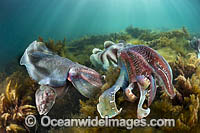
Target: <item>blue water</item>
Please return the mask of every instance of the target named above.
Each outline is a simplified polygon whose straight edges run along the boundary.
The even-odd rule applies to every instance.
[[[46,39],[51,38],[58,40],[65,37],[69,40],[90,34],[101,34],[120,31],[124,30],[127,26],[132,25],[135,27],[150,28],[154,29],[159,28],[173,29],[185,26],[191,31],[196,32],[200,32],[200,0],[0,0],[0,56],[1,66],[9,61],[14,59],[23,52],[27,45],[40,36]]]

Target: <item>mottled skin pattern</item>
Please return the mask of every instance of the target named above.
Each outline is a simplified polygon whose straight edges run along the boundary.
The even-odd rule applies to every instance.
[[[97,106],[98,111],[103,118],[106,116],[110,117],[110,118],[115,116],[120,113],[121,109],[118,111],[115,101],[115,93],[121,88],[123,89],[128,100],[134,102],[137,97],[134,93],[134,90],[138,88],[140,92],[140,99],[138,105],[137,113],[137,117],[141,119],[147,116],[150,112],[150,108],[144,109],[143,104],[146,98],[148,101],[147,107],[149,107],[154,99],[156,94],[156,81],[158,81],[159,85],[164,89],[171,98],[175,97],[174,87],[173,89],[172,80],[173,78],[171,69],[169,65],[162,56],[161,56],[154,50],[146,46],[140,45],[132,45],[128,44],[123,48],[119,50],[116,56],[118,65],[121,69],[120,75],[116,83],[112,87],[107,90],[100,96],[98,105]]]
[[[124,42],[118,43],[119,44],[114,44],[114,43],[110,41],[106,41],[104,44],[104,50],[98,49],[97,48],[93,49],[92,53],[94,53],[90,56],[90,60],[95,67],[98,68],[102,68],[104,70],[109,70],[107,69],[111,66],[117,67],[117,54],[118,50],[122,49],[124,46]]]
[[[172,81],[173,77],[171,68],[165,59],[154,50],[152,48],[145,46],[141,45],[137,45],[135,46],[129,46],[125,48],[130,50],[132,50],[140,54],[147,62],[155,71],[155,76],[156,76],[160,86],[164,89],[165,89],[168,95],[172,98],[175,96],[174,90],[171,88],[173,88]]]
[[[191,41],[189,41],[191,47],[197,51],[198,58],[200,58],[200,38],[198,38],[194,37]]]
[[[92,69],[74,62],[66,58],[61,57],[55,54],[49,50],[48,49],[44,44],[44,43],[39,42],[35,41],[29,45],[21,59],[20,62],[21,65],[25,65],[30,77],[41,85],[39,89],[37,90],[35,94],[36,104],[38,111],[40,115],[47,114],[50,110],[54,104],[55,102],[56,97],[60,97],[63,96],[68,89],[68,85],[70,81],[74,86],[80,93],[86,97],[90,98],[95,96],[100,90],[101,85],[102,87],[101,77],[99,73]]]

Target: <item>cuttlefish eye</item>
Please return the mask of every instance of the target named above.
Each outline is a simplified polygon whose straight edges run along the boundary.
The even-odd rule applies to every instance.
[[[50,110],[53,106],[55,102],[56,97],[57,95],[55,89],[49,86],[42,85],[36,92],[35,95],[36,99],[36,103],[37,109],[40,115],[46,115]]]

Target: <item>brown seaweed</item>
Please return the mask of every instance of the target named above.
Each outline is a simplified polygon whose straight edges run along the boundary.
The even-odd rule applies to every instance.
[[[36,87],[36,84],[26,76],[20,72],[15,72],[5,80],[3,84],[4,84],[5,92],[1,94],[0,99],[0,127],[1,131],[5,132],[30,132],[29,128],[24,123],[26,116],[36,114],[36,108],[33,101],[34,91]]]
[[[193,50],[188,43],[188,39],[191,39],[190,34],[184,26],[182,29],[160,32],[132,27],[128,27],[125,33],[114,33],[106,35],[95,35],[87,36],[71,41],[55,41],[50,39],[46,41],[40,37],[38,40],[45,43],[49,49],[61,56],[66,57],[74,61],[91,67],[89,57],[93,48],[102,48],[104,41],[109,40],[117,42],[120,40],[124,40],[129,43],[136,44],[142,44],[147,45],[157,50],[160,54],[166,58],[172,68],[174,78],[173,83],[176,89],[176,96],[172,101],[163,90],[156,97],[151,106],[152,111],[151,112],[147,119],[159,119],[163,118],[174,119],[176,120],[176,125],[174,128],[170,127],[135,128],[128,130],[125,128],[107,128],[103,127],[87,128],[84,127],[80,128],[75,127],[58,129],[59,128],[49,129],[45,129],[46,131],[53,132],[102,132],[100,131],[109,132],[154,132],[184,132],[188,131],[193,132],[197,132],[200,128],[200,124],[199,120],[200,115],[199,110],[200,88],[200,73],[199,60]],[[38,86],[38,85],[24,74],[23,69],[14,73],[8,77],[7,74],[0,74],[1,80],[0,85],[2,93],[0,97],[0,125],[1,131],[20,132],[32,131],[24,125],[24,118],[29,114],[35,114],[36,112],[34,100],[34,93]],[[49,114],[51,117],[58,118],[73,117],[85,118],[88,116],[94,117],[99,115],[96,108],[96,104],[98,103],[98,96],[105,90],[111,87],[115,82],[119,73],[119,69],[110,68],[108,72],[99,72],[106,75],[105,82],[100,93],[94,99],[87,99],[79,95],[73,87],[69,87],[70,91],[66,94],[65,99],[58,99],[56,105]],[[116,99],[117,105],[123,108],[123,111],[115,118],[137,118],[136,115],[137,101],[134,103],[127,102],[122,91],[118,91]],[[6,76],[8,78],[4,80]]]

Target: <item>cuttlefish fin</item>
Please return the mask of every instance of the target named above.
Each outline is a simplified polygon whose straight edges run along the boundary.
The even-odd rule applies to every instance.
[[[99,98],[99,103],[97,105],[97,109],[101,117],[104,118],[105,118],[107,115],[109,119],[110,118],[114,117],[120,113],[122,109],[121,107],[118,111],[117,105],[116,107],[115,96],[116,92],[120,89],[120,86],[113,86],[113,87],[105,91]]]

